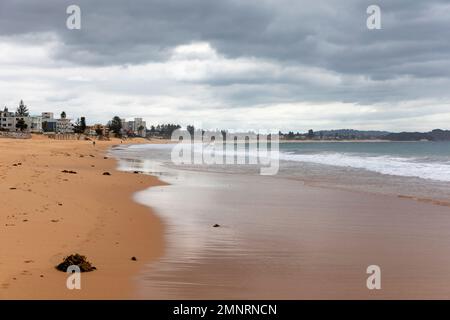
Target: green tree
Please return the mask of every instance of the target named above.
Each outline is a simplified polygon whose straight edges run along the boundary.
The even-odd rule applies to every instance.
[[[100,128],[96,128],[95,131],[98,136],[101,137],[103,136],[103,130]]]
[[[16,128],[19,129],[21,130],[19,131],[23,131],[27,129],[28,125],[25,123],[24,119],[20,118],[22,119],[19,119],[16,123]]]
[[[74,129],[75,133],[80,133],[80,134],[85,132],[86,128],[86,124],[85,117],[80,117],[82,118],[77,118],[77,119],[74,125]]]
[[[18,116],[26,117],[29,116],[29,112],[27,107],[24,103],[23,100],[21,100],[18,107],[16,112]]]
[[[138,131],[139,135],[143,135],[142,134],[144,131],[145,127],[141,125],[141,126],[138,127]]]
[[[190,134],[192,137],[192,139],[195,131],[195,127],[192,125],[187,125],[186,130],[187,128],[187,130]]]
[[[78,117],[76,121],[75,120],[74,129],[75,133],[81,133],[80,128],[80,120]]]
[[[61,116],[61,119],[66,119],[66,113],[67,112],[63,111],[60,116]]]
[[[86,119],[85,117],[81,117],[80,122],[80,127],[81,133],[84,133],[86,129],[87,125],[86,124]]]
[[[118,116],[114,116],[110,123],[109,122],[109,127],[112,132],[117,136],[120,136],[121,134],[122,124],[121,120]]]

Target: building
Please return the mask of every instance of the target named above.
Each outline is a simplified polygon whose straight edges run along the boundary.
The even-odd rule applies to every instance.
[[[74,133],[74,128],[72,122],[71,124],[71,119],[63,118],[59,118],[61,119],[57,119],[56,124],[56,132],[59,133],[65,134],[66,133]]]
[[[95,124],[89,128],[89,135],[96,136],[100,135],[106,137],[110,136],[109,135],[109,127],[101,124]]]
[[[2,131],[10,131],[14,132],[17,131],[21,131],[20,129],[16,127],[17,123],[21,120],[23,120],[27,127],[28,128],[23,131],[29,131],[31,127],[31,117],[27,116],[22,116],[16,115],[18,114],[14,112],[10,112],[6,106],[3,111],[0,112],[0,127]]]
[[[127,123],[126,119],[121,119],[121,125],[122,129],[126,130],[128,127],[128,121]]]
[[[54,114],[51,112],[43,112],[42,115],[42,129],[44,132],[55,133],[59,133],[63,134],[68,133],[73,133],[74,131],[73,124],[71,123],[71,119],[68,119],[64,117],[62,117],[59,119],[54,119]]]
[[[41,124],[43,133],[44,132],[48,132],[52,133],[56,132],[56,125],[57,121],[54,117],[52,112],[43,112],[42,115],[42,124]]]
[[[141,118],[134,118],[132,131],[136,134],[145,137],[146,129],[146,122]]]
[[[9,112],[7,107],[5,107],[3,111],[0,111],[0,127],[2,131],[15,131],[16,127],[15,126],[16,122],[15,121],[15,113],[13,112]]]
[[[30,116],[31,119],[30,124],[31,122],[30,128],[30,132],[35,133],[40,133],[43,131],[42,124],[42,116]]]
[[[127,134],[131,134],[140,136],[145,137],[147,128],[146,127],[146,122],[141,118],[134,118],[134,120],[130,121],[126,121],[125,119],[121,119],[122,127],[123,132]]]
[[[54,119],[54,114],[51,112],[43,112],[42,115],[42,119]]]

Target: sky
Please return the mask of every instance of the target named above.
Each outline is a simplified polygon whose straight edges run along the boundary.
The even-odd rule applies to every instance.
[[[63,0],[0,0],[0,104],[15,109],[22,98],[32,113],[65,111],[73,119],[84,115],[89,123],[105,123],[115,115],[125,118],[143,117],[150,124],[166,123],[195,124],[206,129],[237,129],[297,131],[349,128],[365,130],[425,131],[437,128],[450,129],[450,42],[448,38],[450,27],[450,2],[443,0],[324,0],[320,1],[292,0],[94,0],[67,1]],[[66,27],[67,7],[74,4],[81,8],[81,30],[71,30]],[[376,4],[381,8],[381,30],[367,29],[367,6]]]

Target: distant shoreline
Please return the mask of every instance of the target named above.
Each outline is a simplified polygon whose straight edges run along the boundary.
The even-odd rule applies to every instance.
[[[382,143],[403,142],[434,142],[429,140],[423,141],[396,141],[392,140],[374,139],[368,139],[366,140],[281,140],[278,142],[283,143],[353,143],[378,143],[382,142]]]

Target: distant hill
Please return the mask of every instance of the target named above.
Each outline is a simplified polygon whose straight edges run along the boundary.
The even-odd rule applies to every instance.
[[[326,130],[316,131],[315,134],[316,136],[329,137],[338,137],[342,139],[375,139],[380,138],[389,134],[391,132],[383,131],[365,131],[350,129],[338,129],[336,130]]]
[[[450,141],[450,130],[446,130],[436,129],[429,132],[404,132],[396,133],[385,131],[365,131],[350,129],[338,129],[336,130],[324,130],[316,131],[310,130],[306,133],[295,133],[291,131],[288,133],[280,133],[280,138],[286,140],[322,140],[326,141],[341,140],[377,140],[400,141],[419,141],[423,140],[430,141]]]
[[[395,141],[419,141],[423,140],[434,141],[450,141],[450,130],[435,129],[430,132],[410,132],[390,133],[379,138],[386,140]]]

